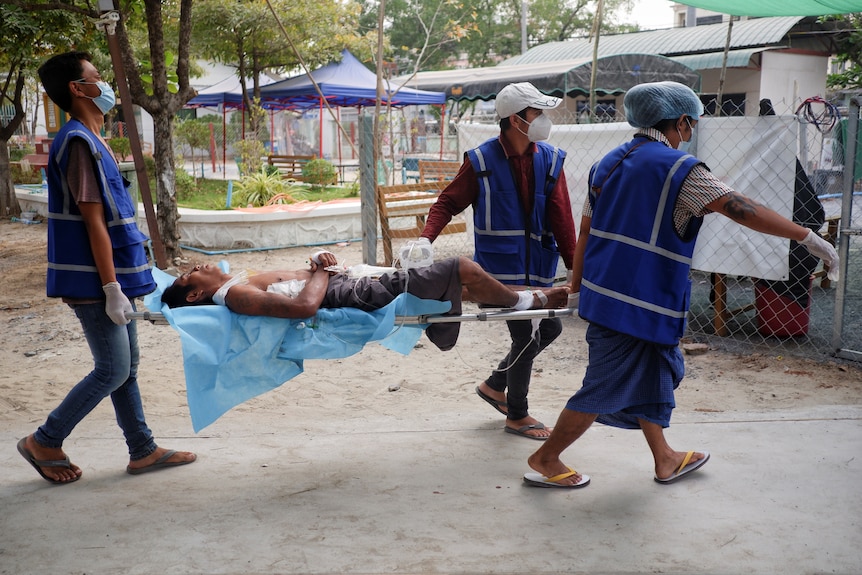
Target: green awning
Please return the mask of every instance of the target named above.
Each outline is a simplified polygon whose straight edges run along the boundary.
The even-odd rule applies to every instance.
[[[710,53],[675,56],[670,58],[692,69],[697,70],[718,69],[722,67],[724,52],[710,52]],[[774,49],[779,47],[762,47],[758,48],[735,50],[728,51],[727,68],[745,68],[750,66],[752,58],[756,55],[766,50]]]
[[[862,0],[715,0],[685,0],[686,5],[725,14],[740,16],[759,16],[763,17],[784,16],[814,16],[840,14],[846,14],[856,12],[862,12]]]

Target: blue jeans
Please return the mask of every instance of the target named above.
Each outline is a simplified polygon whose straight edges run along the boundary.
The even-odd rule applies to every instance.
[[[506,322],[512,339],[512,344],[509,352],[486,382],[490,388],[500,392],[507,391],[507,418],[515,421],[529,416],[527,396],[531,377],[533,359],[562,333],[562,321],[556,317],[542,320],[535,340],[532,336],[531,320],[511,320]]]
[[[81,421],[106,397],[110,395],[118,423],[124,434],[131,460],[139,460],[153,453],[157,447],[145,420],[137,379],[139,359],[138,339],[135,320],[124,326],[115,325],[105,311],[105,303],[70,305],[80,322],[94,360],[94,369],[76,385],[36,432],[34,436],[38,444],[51,448],[60,448],[77,424]]]

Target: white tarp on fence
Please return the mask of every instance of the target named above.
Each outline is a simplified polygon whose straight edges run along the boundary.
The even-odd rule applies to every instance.
[[[713,173],[739,192],[789,218],[792,214],[796,153],[796,119],[790,115],[754,117],[703,118],[697,127],[697,156],[709,166]],[[698,270],[782,281],[788,277],[788,241],[751,231],[722,216],[712,215],[707,217],[696,246],[693,267]],[[635,130],[626,123],[604,123],[600,124],[555,125],[548,142],[567,151],[565,170],[576,226],[578,226],[587,190],[587,179],[591,166],[613,148],[631,138]],[[498,134],[498,125],[461,124],[458,130],[459,150],[463,152]]]

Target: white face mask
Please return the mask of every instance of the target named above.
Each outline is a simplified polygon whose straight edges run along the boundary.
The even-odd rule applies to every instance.
[[[677,149],[686,153],[689,151],[691,144],[691,139],[688,141],[684,141],[678,128],[677,127],[677,131],[680,139],[678,146],[677,144]],[[693,128],[690,121],[688,117],[685,117],[686,121],[689,127],[693,138]]]
[[[551,129],[553,125],[549,118],[545,114],[540,114],[531,122],[527,122],[529,126],[528,130],[525,134],[531,142],[535,142],[547,140],[550,135]],[[523,132],[519,127],[519,131]]]

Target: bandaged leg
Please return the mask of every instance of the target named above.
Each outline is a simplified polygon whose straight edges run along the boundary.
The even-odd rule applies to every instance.
[[[462,285],[467,291],[470,300],[487,305],[506,307],[522,310],[541,308],[561,308],[566,306],[568,292],[566,288],[545,288],[532,291],[513,291],[510,287],[503,284],[484,271],[480,266],[468,258],[459,257],[459,266]]]

